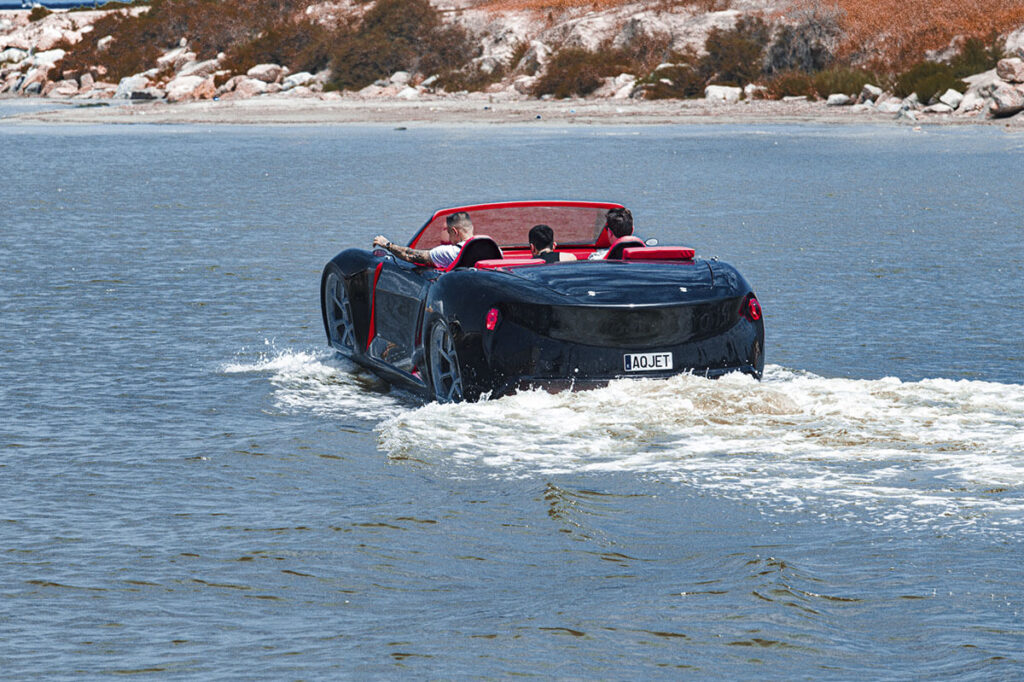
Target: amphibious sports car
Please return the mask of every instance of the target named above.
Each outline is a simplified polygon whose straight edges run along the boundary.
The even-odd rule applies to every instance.
[[[632,235],[611,242],[604,215],[620,203],[582,201],[512,201],[447,208],[436,211],[411,239],[407,246],[424,250],[445,242],[445,217],[464,210],[471,216],[476,236],[464,242],[456,262],[444,269],[420,266],[398,259],[382,248],[344,250],[325,265],[321,280],[322,316],[329,344],[343,355],[363,365],[385,379],[442,402],[498,397],[522,388],[584,388],[624,377],[667,377],[684,371],[713,378],[735,370],[760,378],[764,367],[764,327],[760,305],[750,286],[735,268],[717,260],[696,258],[692,248],[649,245]],[[543,223],[554,229],[558,252],[572,253],[579,260],[550,263],[532,257],[527,238],[530,227]],[[600,259],[587,258],[606,249]]]

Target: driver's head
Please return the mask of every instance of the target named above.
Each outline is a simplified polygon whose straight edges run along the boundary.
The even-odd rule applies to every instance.
[[[544,224],[539,224],[532,227],[529,232],[528,237],[532,251],[535,254],[548,249],[552,249],[554,245],[554,234],[552,228]]]
[[[468,212],[462,211],[455,213],[451,214],[446,217],[446,231],[451,243],[459,243],[474,236],[474,228]]]
[[[606,215],[605,229],[609,231],[615,239],[633,234],[633,219],[629,210],[625,208],[615,208],[609,210]]]

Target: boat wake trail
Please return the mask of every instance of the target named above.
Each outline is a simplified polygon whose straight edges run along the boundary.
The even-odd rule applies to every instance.
[[[915,382],[829,378],[769,365],[762,383],[736,373],[714,381],[683,375],[666,380],[622,380],[598,390],[552,394],[535,390],[476,404],[436,404],[393,389],[366,371],[330,352],[272,351],[222,367],[223,373],[269,376],[275,407],[287,412],[310,413],[342,421],[359,420],[377,431],[380,449],[392,456],[436,463],[452,476],[526,477],[627,472],[669,481],[720,496],[752,501],[766,514],[792,512],[892,527],[1024,529],[1024,385],[934,379]]]
[[[377,427],[381,447],[391,455],[446,460],[476,476],[482,466],[503,477],[615,471],[638,472],[730,497],[766,502],[767,510],[802,512],[892,526],[930,524],[971,527],[1024,527],[1024,386],[972,381],[929,380],[907,383],[891,378],[876,380],[830,379],[769,365],[763,383],[738,374],[712,381],[690,376],[654,381],[621,381],[597,391],[555,394],[528,392],[490,402],[450,405],[431,404],[388,418]]]

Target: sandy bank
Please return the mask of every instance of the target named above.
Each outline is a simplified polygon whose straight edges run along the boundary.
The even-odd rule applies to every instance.
[[[53,110],[28,113],[5,118],[5,123],[21,122],[71,124],[138,124],[343,125],[349,124],[428,125],[480,124],[487,125],[557,124],[608,125],[807,123],[842,124],[943,125],[985,124],[1024,130],[1024,114],[1008,119],[987,120],[983,118],[946,115],[921,115],[918,121],[898,120],[891,114],[829,106],[822,102],[744,101],[734,104],[716,103],[703,100],[667,101],[605,100],[570,100],[548,101],[530,100],[496,101],[482,95],[404,101],[391,99],[263,97],[230,101],[202,101],[172,104],[160,103],[127,104],[119,106],[83,106],[65,105]]]

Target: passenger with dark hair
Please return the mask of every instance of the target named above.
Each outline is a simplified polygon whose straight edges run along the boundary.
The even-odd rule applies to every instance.
[[[554,240],[554,233],[551,227],[545,224],[539,224],[534,226],[530,229],[528,237],[530,244],[533,257],[542,259],[547,263],[553,263],[561,261],[570,261],[577,260],[575,255],[568,253],[560,253],[553,251],[557,246]]]
[[[415,249],[395,244],[381,234],[373,239],[374,246],[381,247],[401,259],[419,265],[445,268],[451,265],[458,258],[461,248],[465,242],[474,236],[474,227],[468,212],[460,211],[447,216],[445,231],[448,242],[427,250]]]
[[[612,208],[606,214],[606,221],[603,229],[609,233],[609,244],[620,238],[633,234],[633,218],[630,211],[626,208]],[[588,259],[600,259],[604,257],[608,249],[596,250]]]

